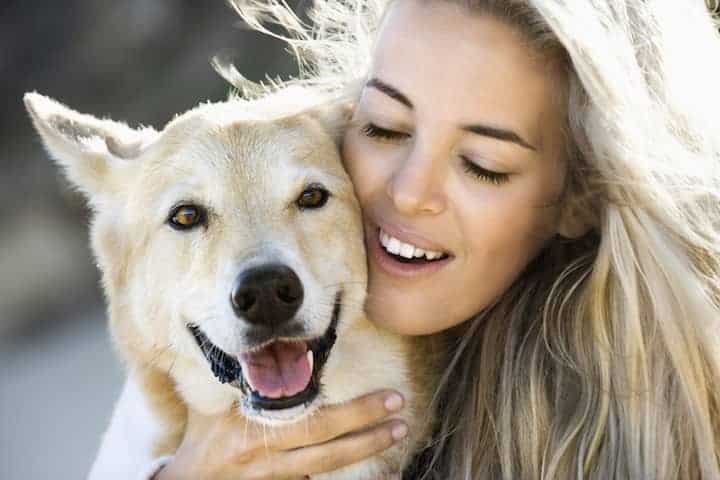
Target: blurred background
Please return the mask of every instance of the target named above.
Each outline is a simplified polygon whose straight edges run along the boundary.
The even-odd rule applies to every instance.
[[[53,97],[81,112],[160,128],[175,115],[205,100],[225,100],[230,87],[210,68],[209,59],[217,53],[232,59],[244,75],[258,81],[267,75],[287,77],[296,71],[281,43],[243,29],[234,11],[222,0],[13,0],[0,2],[0,97],[5,101],[0,116],[0,347],[0,480],[77,479],[86,477],[122,385],[123,368],[109,341],[98,275],[88,245],[88,211],[81,196],[72,191],[44,151],[23,108],[22,94],[32,90]]]

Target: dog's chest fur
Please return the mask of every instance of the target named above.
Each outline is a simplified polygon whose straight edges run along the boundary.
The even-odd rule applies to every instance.
[[[312,476],[318,480],[349,480],[382,478],[390,472],[406,467],[416,452],[425,445],[434,425],[429,411],[432,392],[430,386],[437,384],[437,370],[434,365],[440,361],[439,352],[431,338],[404,338],[378,330],[364,317],[353,322],[353,326],[340,336],[336,348],[326,366],[323,394],[329,404],[344,402],[372,391],[392,388],[402,393],[406,401],[404,409],[393,418],[402,418],[409,426],[409,435],[407,439],[371,460],[363,462],[326,474]],[[214,380],[210,374],[205,378],[191,377],[180,383],[158,369],[140,367],[138,371],[143,389],[150,401],[150,405],[165,426],[165,433],[156,440],[156,456],[172,454],[179,445],[184,433],[187,408],[197,408],[205,412],[219,413],[234,408],[235,396],[224,388],[209,393],[205,387]],[[156,358],[156,365],[164,363]],[[175,364],[171,369],[182,368]]]

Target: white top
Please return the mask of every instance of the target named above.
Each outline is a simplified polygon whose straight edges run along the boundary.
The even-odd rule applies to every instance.
[[[122,393],[116,405],[110,425],[104,434],[98,454],[86,480],[148,480],[155,474],[158,469],[168,461],[170,457],[153,458],[152,453],[153,441],[160,432],[161,426],[157,419],[153,416],[133,376],[131,374],[126,380]]]

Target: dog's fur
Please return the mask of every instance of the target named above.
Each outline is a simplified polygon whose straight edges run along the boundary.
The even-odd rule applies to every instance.
[[[203,104],[171,121],[160,133],[150,128],[133,129],[121,123],[81,114],[36,93],[26,94],[25,103],[49,153],[63,166],[70,181],[86,195],[94,214],[91,230],[92,247],[102,274],[113,337],[134,375],[139,379],[153,411],[167,427],[164,437],[157,440],[157,454],[175,451],[183,435],[188,407],[207,415],[233,410],[271,426],[283,421],[299,421],[320,405],[339,403],[377,389],[396,388],[406,397],[406,407],[398,416],[410,425],[408,440],[372,459],[317,477],[325,479],[375,479],[406,466],[413,453],[432,429],[427,412],[436,371],[426,340],[402,338],[379,330],[362,314],[367,276],[359,207],[350,181],[340,162],[337,145],[348,111],[338,104],[323,105],[307,92],[288,89],[254,101],[234,99],[214,104]],[[228,298],[234,279],[245,269],[271,261],[283,263],[298,273],[306,295],[295,319],[309,337],[320,336],[329,325],[338,291],[343,290],[336,343],[322,372],[321,390],[317,400],[291,419],[280,419],[243,408],[241,391],[216,379],[187,325],[197,325],[222,351],[234,355],[249,349],[246,333],[252,328],[234,313]],[[194,203],[207,208],[207,224],[189,231],[176,231],[167,225],[168,213],[180,203]],[[294,203],[307,184],[322,184],[332,195],[322,209],[304,211]]]

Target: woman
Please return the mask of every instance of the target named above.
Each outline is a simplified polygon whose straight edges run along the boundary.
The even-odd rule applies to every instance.
[[[364,211],[370,276],[367,308],[374,323],[395,332],[409,335],[438,334],[457,344],[436,396],[441,423],[434,441],[407,476],[439,479],[720,478],[720,253],[720,139],[715,131],[720,68],[696,52],[720,52],[720,42],[701,1],[641,0],[393,0],[387,2],[319,0],[313,10],[313,33],[278,3],[237,4],[238,11],[255,28],[264,30],[261,21],[277,21],[291,33],[288,39],[305,68],[300,81],[341,92],[357,104],[344,140],[343,155]],[[192,417],[182,447],[154,478],[297,478],[349,464],[388,447],[394,441],[391,426],[380,421],[402,401],[383,392],[325,410],[290,435],[291,444],[252,446],[237,419]],[[397,256],[412,247],[442,256],[419,266],[405,263]],[[131,409],[134,400],[123,398],[118,408]],[[113,448],[105,445],[99,459],[113,455]]]

